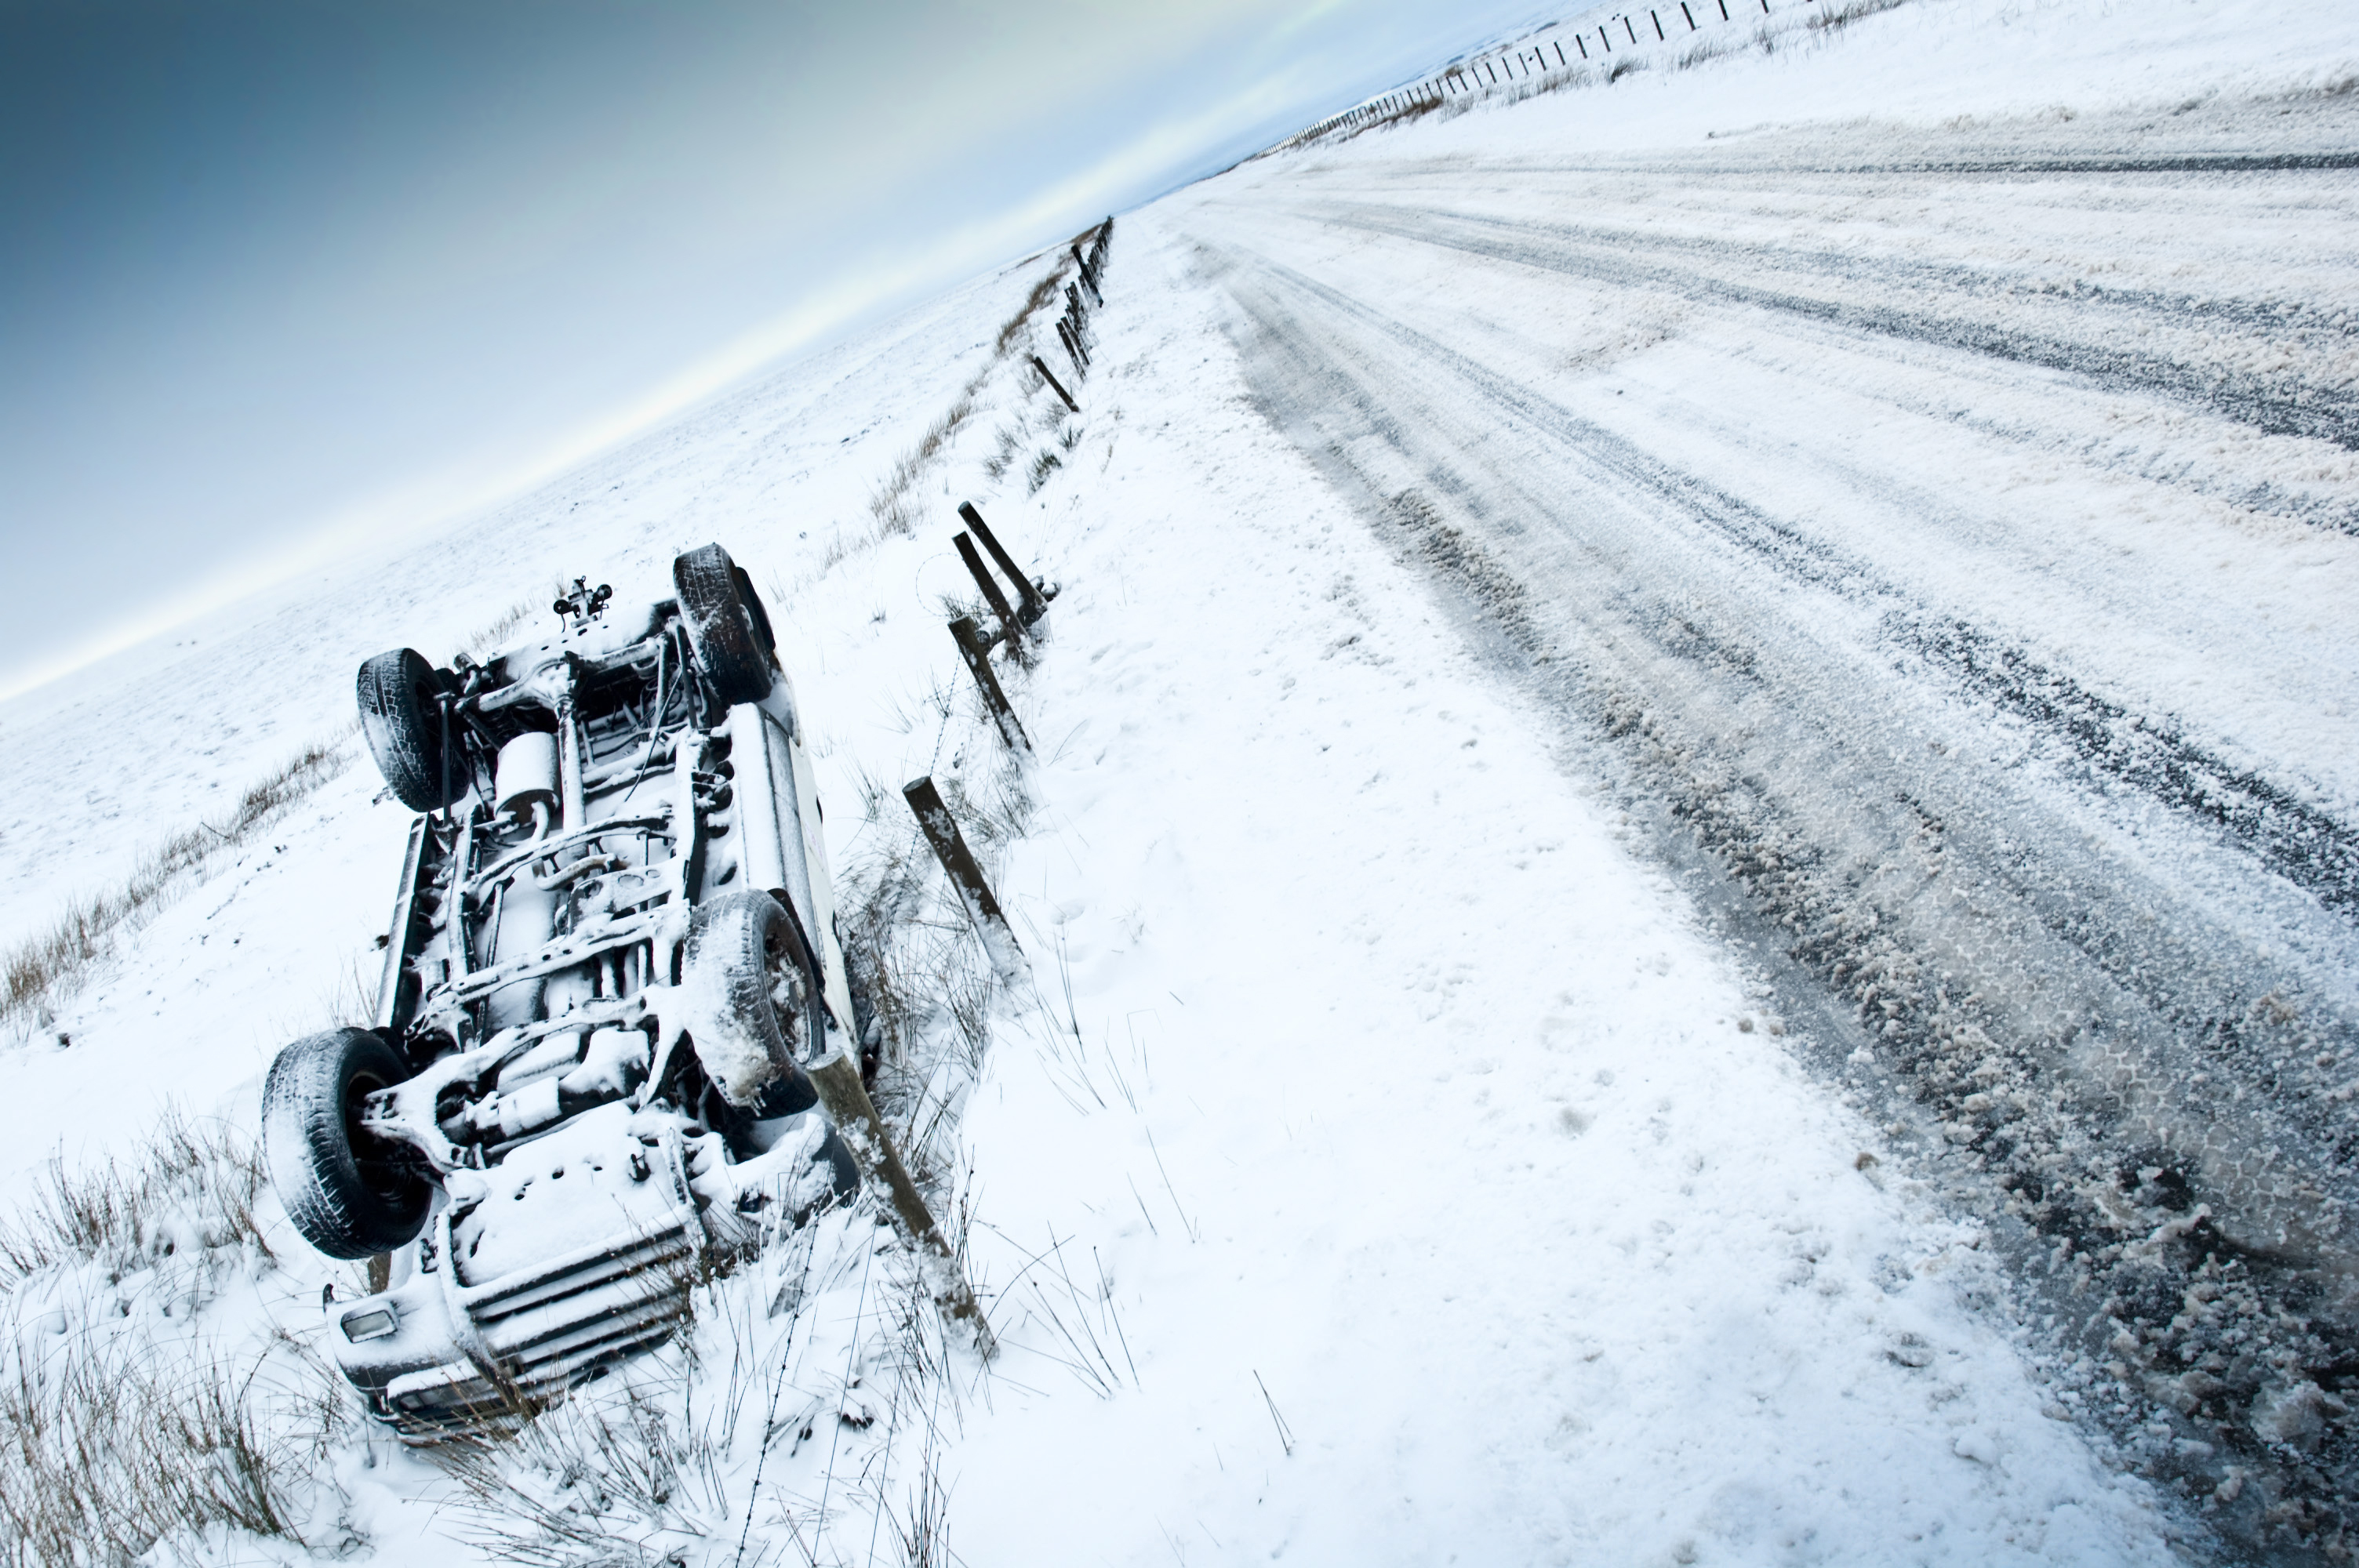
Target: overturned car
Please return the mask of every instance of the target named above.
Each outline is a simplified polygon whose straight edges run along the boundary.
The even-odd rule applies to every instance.
[[[582,580],[557,606],[559,632],[439,669],[408,648],[373,657],[358,672],[364,736],[394,796],[414,811],[373,1023],[299,1039],[274,1061],[264,1092],[264,1126],[271,1178],[297,1229],[327,1255],[370,1261],[369,1294],[330,1305],[333,1357],[380,1420],[421,1441],[495,1422],[671,1333],[687,1310],[687,1285],[713,1261],[856,1190],[861,1175],[804,1067],[844,1052],[872,1066],[873,1029],[838,941],[821,822],[794,697],[751,580],[716,544],[675,559],[675,596],[626,614]]]

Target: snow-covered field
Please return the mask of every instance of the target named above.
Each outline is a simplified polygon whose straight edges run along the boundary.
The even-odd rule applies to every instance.
[[[1002,1351],[987,1369],[932,1334],[888,1231],[838,1215],[710,1289],[692,1346],[550,1417],[545,1435],[450,1471],[299,1406],[300,1356],[274,1351],[265,1428],[302,1453],[291,1506],[311,1550],[404,1564],[549,1547],[549,1561],[906,1562],[929,1519],[964,1563],[2124,1562],[2333,1547],[2351,1506],[2341,1397],[2353,965],[2358,287],[2359,16],[2227,5],[1918,3],[1757,50],[1262,158],[1121,220],[1078,420],[1020,371],[1027,337],[1062,373],[1046,310],[997,347],[1052,251],[751,387],[438,541],[407,541],[0,707],[2,936],[29,932],[323,737],[351,765],[176,890],[27,1040],[2,1046],[11,1119],[0,1171],[21,1206],[54,1152],[74,1170],[135,1155],[168,1107],[251,1130],[262,1072],[285,1039],[360,1013],[406,826],[345,726],[359,659],[406,642],[437,657],[575,573],[652,595],[674,551],[718,538],[766,589],[809,716],[837,867],[856,885],[912,853],[901,781],[952,784],[1027,950],[1036,984],[993,997],[983,1047],[947,1010],[915,1020],[897,1101],[936,1141]],[[174,1367],[319,1336],[322,1263],[258,1200],[271,1263],[180,1195],[138,1254],[3,1275],[18,1368],[92,1365],[89,1346]],[[1011,768],[979,719],[941,619],[970,589],[949,543],[962,498],[1061,589],[1037,665],[1007,676],[1038,757]],[[614,1480],[592,1419],[637,1410],[638,1449],[669,1454],[662,1500]],[[300,1560],[305,1549],[219,1529],[178,1561]],[[887,474],[962,401],[971,410],[878,509]],[[972,996],[973,954],[911,945]]]

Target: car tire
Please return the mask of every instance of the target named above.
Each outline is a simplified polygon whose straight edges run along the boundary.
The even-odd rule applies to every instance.
[[[746,610],[756,643],[765,658],[776,663],[776,643],[774,632],[765,606],[747,572],[733,562],[732,570],[741,600]]]
[[[372,755],[396,798],[415,812],[431,812],[450,805],[466,786],[457,758],[445,752],[445,726],[440,700],[445,692],[440,676],[416,650],[404,648],[377,654],[361,665],[355,687],[361,723]]]
[[[747,599],[750,587],[725,551],[715,543],[681,554],[673,562],[673,577],[697,669],[713,701],[721,708],[757,701],[769,694],[774,683],[774,666],[766,647],[766,614]]]
[[[399,1056],[375,1033],[346,1027],[298,1040],[281,1051],[269,1071],[263,1096],[264,1150],[272,1182],[294,1227],[313,1247],[331,1257],[356,1260],[392,1251],[418,1237],[430,1211],[433,1184],[392,1147],[361,1134],[357,1122],[364,1097],[409,1076]]]
[[[731,1106],[753,1109],[762,1119],[795,1114],[817,1103],[817,1090],[799,1064],[799,1046],[808,1040],[813,1000],[810,978],[783,907],[767,892],[739,890],[699,904],[690,926],[681,979],[691,1007],[690,1040],[707,1076]]]

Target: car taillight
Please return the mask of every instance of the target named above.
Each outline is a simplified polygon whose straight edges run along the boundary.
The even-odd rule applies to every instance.
[[[391,1336],[398,1328],[398,1318],[394,1309],[387,1304],[345,1314],[340,1321],[340,1326],[348,1341],[354,1344]]]

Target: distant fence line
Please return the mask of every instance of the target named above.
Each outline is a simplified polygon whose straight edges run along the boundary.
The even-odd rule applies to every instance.
[[[1617,13],[1598,25],[1571,31],[1555,23],[1524,40],[1450,66],[1424,80],[1393,91],[1321,121],[1286,139],[1271,150],[1299,146],[1332,133],[1440,108],[1458,99],[1485,95],[1533,79],[1554,76],[1656,44],[1670,44],[1723,24],[1753,23],[1757,16],[1775,15],[1771,0],[1671,0],[1670,4]],[[1854,0],[1853,5],[1827,14],[1829,21],[1851,19],[1851,14],[1890,8],[1901,0]],[[1814,0],[1781,0],[1778,11],[1790,12],[1815,4]],[[1637,28],[1636,16],[1647,16],[1648,29]],[[1618,29],[1625,35],[1618,43],[1611,35]]]

